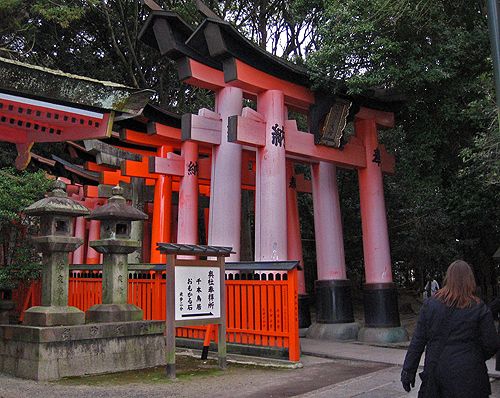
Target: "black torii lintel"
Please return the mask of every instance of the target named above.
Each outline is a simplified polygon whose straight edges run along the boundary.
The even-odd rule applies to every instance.
[[[204,56],[185,44],[187,40],[193,32],[193,28],[186,23],[177,13],[169,11],[152,11],[149,15],[139,34],[139,39],[151,47],[159,51],[161,55],[165,55],[174,60],[177,61],[185,57],[191,58],[203,64],[217,69],[222,70],[222,65],[215,60]]]

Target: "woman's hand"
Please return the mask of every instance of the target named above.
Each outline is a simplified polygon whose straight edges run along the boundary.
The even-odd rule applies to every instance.
[[[411,373],[404,370],[402,370],[401,375],[401,382],[403,387],[406,392],[410,392],[412,387],[415,387],[415,374],[411,374]]]

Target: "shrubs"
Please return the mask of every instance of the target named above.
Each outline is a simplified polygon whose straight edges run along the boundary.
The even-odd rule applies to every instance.
[[[0,289],[13,289],[22,281],[27,281],[40,278],[40,257],[31,243],[29,238],[39,226],[33,223],[29,218],[22,213],[22,209],[42,198],[49,187],[50,182],[43,171],[32,172],[20,171],[10,168],[1,168],[0,173]]]

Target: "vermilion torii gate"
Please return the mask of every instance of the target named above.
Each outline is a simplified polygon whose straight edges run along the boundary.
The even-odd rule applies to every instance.
[[[342,149],[315,144],[314,135],[299,131],[296,122],[288,119],[288,108],[320,118],[321,102],[310,89],[306,71],[272,56],[243,37],[229,24],[206,12],[207,17],[194,32],[174,13],[156,10],[151,13],[141,33],[142,40],[177,61],[180,80],[216,92],[215,115],[184,115],[182,125],[183,139],[215,144],[212,157],[211,202],[209,244],[233,246],[239,254],[241,156],[242,146],[254,147],[256,151],[255,238],[256,261],[276,261],[288,259],[286,194],[287,188],[286,157],[312,164],[318,275],[316,286],[318,321],[316,335],[337,338],[352,338],[357,332],[350,301],[350,285],[346,277],[342,232],[335,167],[358,169],[365,261],[365,326],[358,337],[363,340],[398,341],[408,337],[400,326],[396,288],[393,284],[382,180],[382,172],[393,172],[394,160],[377,141],[377,126],[393,127],[393,113],[378,109],[382,103],[375,98],[351,98],[356,134]],[[257,109],[242,108],[242,98],[256,99]],[[336,95],[328,99],[335,103]]]

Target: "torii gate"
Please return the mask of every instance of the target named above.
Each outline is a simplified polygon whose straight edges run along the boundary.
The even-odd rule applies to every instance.
[[[158,242],[170,241],[172,177],[167,174],[157,174],[149,173],[149,159],[153,159],[156,155],[160,157],[175,157],[173,150],[181,145],[180,134],[180,117],[152,105],[147,105],[141,117],[141,123],[133,120],[121,124],[120,140],[125,143],[140,145],[151,150],[143,150],[135,148],[121,147],[116,145],[112,146],[95,141],[86,143],[90,150],[96,152],[97,160],[100,165],[86,164],[87,168],[100,172],[100,182],[104,184],[114,184],[119,182],[132,183],[143,180],[155,186],[155,201],[157,205],[153,207],[151,246],[151,262],[163,262],[160,253],[155,249]],[[159,134],[155,133],[149,134],[128,129],[123,126],[138,126],[147,119],[144,129],[146,128],[148,121],[155,127],[154,119],[159,119],[163,122],[158,124]],[[197,222],[197,204],[192,205],[193,200],[186,200],[194,212],[187,211],[187,206],[181,206],[179,211],[181,223],[179,230],[182,240],[185,229],[183,225],[184,214],[195,214],[191,218]],[[171,175],[184,175],[174,168]],[[182,199],[186,191],[182,186],[179,190]],[[202,188],[201,193],[208,194],[208,190]],[[116,169],[110,169],[106,166],[111,166]],[[95,145],[98,148],[92,149]],[[181,162],[177,162],[179,167]]]
[[[220,173],[234,188],[232,173],[240,164],[241,146],[230,145],[235,143],[257,147],[256,215],[256,260],[287,260],[286,186],[286,156],[294,157],[320,164],[313,167],[315,187],[313,194],[333,216],[331,227],[336,233],[334,258],[327,258],[330,241],[326,244],[321,238],[328,235],[320,213],[315,210],[317,227],[318,275],[330,282],[323,286],[317,283],[319,301],[325,303],[319,313],[328,312],[327,319],[317,318],[331,329],[335,323],[353,323],[352,311],[333,306],[350,298],[350,290],[347,284],[336,184],[326,182],[335,176],[335,166],[357,168],[359,174],[365,260],[365,328],[360,338],[366,340],[378,339],[396,341],[408,338],[400,327],[396,289],[392,281],[392,277],[382,181],[382,171],[392,171],[393,161],[377,142],[377,125],[389,127],[393,125],[393,114],[361,106],[356,115],[356,136],[341,150],[314,144],[314,135],[299,132],[294,121],[288,120],[287,107],[307,113],[310,107],[316,103],[315,95],[309,88],[306,71],[273,57],[247,40],[229,24],[210,15],[193,33],[174,12],[152,11],[141,33],[144,41],[177,61],[179,76],[182,81],[216,91],[216,117],[184,116],[183,121],[183,138],[207,142],[221,141],[214,149],[212,187],[213,209],[220,205],[224,210],[223,214],[211,213],[210,226],[215,220],[225,227],[224,241],[211,243],[230,245],[228,231],[233,231],[226,223],[239,230],[239,215],[228,211],[240,212],[238,193],[222,195],[224,184],[218,184]],[[247,107],[240,113],[243,96],[257,100],[257,112]],[[358,332],[354,324],[348,333],[350,338]],[[222,148],[232,148],[223,156],[219,156]],[[381,337],[380,328],[385,328],[389,331]],[[329,263],[320,263],[326,257]]]

